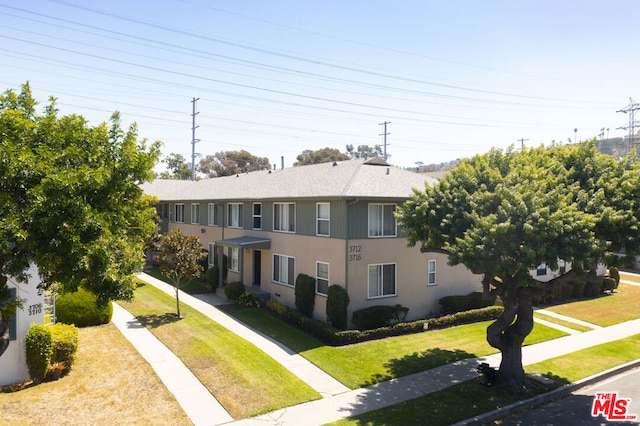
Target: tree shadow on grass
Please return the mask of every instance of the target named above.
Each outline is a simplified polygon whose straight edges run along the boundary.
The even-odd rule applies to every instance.
[[[138,321],[146,328],[156,328],[165,325],[174,323],[180,321],[182,318],[177,317],[176,313],[166,313],[164,314],[154,314],[142,315],[137,317]]]

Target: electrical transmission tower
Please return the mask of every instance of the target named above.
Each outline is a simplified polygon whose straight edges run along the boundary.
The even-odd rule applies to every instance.
[[[192,143],[191,141],[192,147],[192,155],[191,160],[192,158],[191,167],[192,171],[191,176],[191,180],[194,181],[195,179],[195,155],[196,157],[195,148],[195,144],[201,140],[195,138],[195,132],[198,127],[200,127],[196,125],[196,117],[199,112],[196,112],[196,102],[200,99],[194,97],[192,100]]]
[[[378,124],[384,126],[384,133],[378,135],[380,136],[384,136],[384,158],[383,156],[385,163],[387,160],[387,135],[391,134],[387,132],[387,125],[392,123],[386,121]]]
[[[618,127],[618,129],[628,130],[628,139],[629,147],[630,149],[634,146],[635,132],[635,128],[640,126],[640,123],[635,120],[635,112],[640,110],[640,103],[635,103],[632,98],[629,98],[629,106],[615,112],[622,112],[629,115],[629,121],[627,126]]]

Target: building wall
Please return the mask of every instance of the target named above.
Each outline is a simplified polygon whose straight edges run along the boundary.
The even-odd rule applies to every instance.
[[[40,283],[39,276],[34,266],[29,271],[30,277],[27,283],[16,283],[14,279],[9,278],[8,283],[9,288],[16,288],[16,293],[18,298],[23,299],[23,305],[22,309],[17,309],[15,322],[16,326],[16,339],[10,341],[8,348],[0,358],[0,385],[4,385],[23,382],[29,380],[28,369],[26,363],[24,341],[27,332],[32,323],[44,324],[44,296],[38,293],[37,285]]]

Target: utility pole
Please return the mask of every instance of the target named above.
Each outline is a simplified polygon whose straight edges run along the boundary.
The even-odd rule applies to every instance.
[[[199,112],[196,112],[196,102],[200,99],[194,97],[192,100],[192,165],[191,181],[195,181],[195,155],[196,157],[195,148],[195,144],[201,140],[195,138],[195,132],[198,127],[200,127],[196,125],[196,117]]]
[[[633,142],[635,137],[635,128],[640,125],[635,119],[635,111],[640,110],[640,103],[635,103],[632,98],[629,98],[629,106],[615,112],[621,112],[629,115],[629,122],[627,126],[623,126],[616,128],[619,129],[628,130],[628,141],[630,150],[633,146]]]
[[[521,151],[524,151],[524,143],[525,141],[529,141],[529,139],[526,139],[522,138],[517,140],[518,141],[520,141],[521,145]]]
[[[384,136],[384,156],[383,158],[386,163],[387,159],[387,135],[391,134],[387,132],[387,125],[392,123],[386,121],[378,124],[384,126],[384,133],[378,135],[383,136]]]

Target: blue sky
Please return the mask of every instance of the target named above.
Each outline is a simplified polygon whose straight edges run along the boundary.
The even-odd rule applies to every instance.
[[[529,146],[596,137],[604,127],[610,137],[626,135],[627,115],[615,112],[627,106],[630,97],[640,102],[638,43],[640,39],[640,2],[632,0],[570,1],[438,1],[420,0],[226,1],[182,0],[160,1],[0,0],[0,89],[16,88],[28,79],[36,97],[44,103],[50,94],[58,98],[61,113],[79,113],[95,124],[106,120],[115,109],[121,112],[124,123],[137,122],[140,137],[164,141],[163,153],[176,152],[190,158],[192,98],[197,97],[197,152],[203,155],[242,148],[280,166],[282,156],[288,167],[303,150],[330,147],[344,151],[347,144],[382,144],[382,122],[388,121],[388,153],[392,164],[407,167],[419,162],[438,163],[520,143],[522,137]]]

